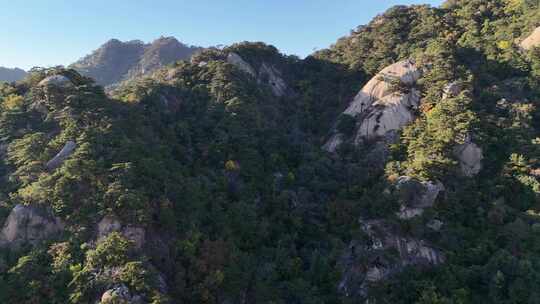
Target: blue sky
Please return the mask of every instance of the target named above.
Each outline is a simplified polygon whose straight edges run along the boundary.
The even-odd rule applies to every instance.
[[[84,1],[76,0],[0,0],[0,37],[2,44],[0,48],[0,66],[28,68],[38,66],[66,65],[89,53],[111,38],[123,40],[139,39],[148,42],[160,36],[174,36],[184,43],[203,46],[226,45],[241,41],[262,41],[272,44],[285,53],[304,56],[316,49],[326,48],[358,25],[365,24],[374,16],[396,4],[423,4],[440,5],[443,0],[228,0],[88,0]]]

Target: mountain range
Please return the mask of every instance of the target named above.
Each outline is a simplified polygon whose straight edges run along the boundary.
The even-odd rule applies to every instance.
[[[122,42],[116,39],[109,40],[99,48],[88,55],[69,66],[84,75],[93,78],[99,84],[105,86],[109,86],[117,84],[123,81],[151,73],[160,67],[182,60],[188,59],[202,48],[184,45],[173,37],[161,37],[151,43],[147,43],[137,40]]]
[[[175,37],[161,37],[150,43],[145,43],[139,40],[134,40],[125,42],[115,39],[111,39],[90,54],[69,65],[69,67],[74,69],[83,75],[93,78],[99,84],[105,87],[115,86],[124,81],[128,80],[149,74],[159,68],[180,60],[187,60],[194,54],[203,48],[192,46],[188,46],[180,42]],[[24,70],[16,68],[10,69],[0,67],[0,81],[5,81],[9,82],[22,80],[26,74]]]
[[[11,68],[0,67],[0,81],[11,82],[20,80],[26,76],[26,72],[24,70],[17,68],[9,69]]]

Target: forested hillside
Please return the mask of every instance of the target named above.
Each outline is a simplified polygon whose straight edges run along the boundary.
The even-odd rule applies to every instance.
[[[540,303],[540,4],[538,0],[450,0],[438,8],[427,6],[395,6],[333,45],[304,59],[281,54],[275,47],[258,42],[243,42],[226,47],[201,50],[188,61],[179,61],[149,74],[127,80],[108,94],[94,80],[68,68],[34,69],[22,82],[0,85],[0,220],[5,223],[0,234],[0,303],[443,303]]]

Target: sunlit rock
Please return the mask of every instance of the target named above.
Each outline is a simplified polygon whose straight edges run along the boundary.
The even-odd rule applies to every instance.
[[[77,146],[75,142],[73,141],[67,141],[66,143],[59,153],[56,154],[51,160],[47,162],[46,166],[48,170],[53,170],[57,168],[62,165],[63,162],[73,153]]]
[[[532,49],[532,48],[540,46],[540,27],[537,27],[528,37],[523,40],[520,44],[523,49],[528,50]]]
[[[470,177],[474,176],[480,172],[482,168],[483,150],[478,145],[473,142],[469,136],[464,143],[455,147],[453,151],[455,157],[458,159],[461,173],[465,176]]]
[[[419,107],[421,96],[420,92],[413,87],[423,73],[412,60],[403,60],[385,68],[369,81],[358,93],[343,114],[351,116],[357,121],[352,141],[356,146],[367,139],[382,138],[389,132],[398,130],[415,120],[415,110]],[[338,146],[348,139],[335,128],[329,139],[322,148],[329,152],[335,152]]]
[[[28,243],[34,245],[42,241],[56,236],[60,234],[64,231],[64,224],[61,219],[55,216],[50,209],[33,206],[28,206],[17,204],[12,210],[5,222],[0,235],[0,245],[6,246],[16,246]]]

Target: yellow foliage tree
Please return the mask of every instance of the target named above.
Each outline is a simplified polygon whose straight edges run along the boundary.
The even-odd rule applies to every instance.
[[[9,94],[4,100],[4,104],[5,108],[10,109],[10,110],[21,106],[23,103],[23,97],[15,94]]]

